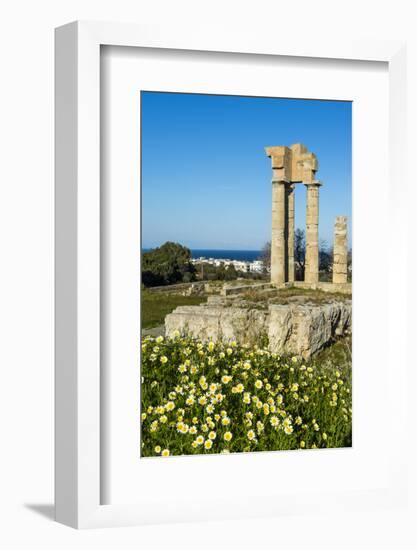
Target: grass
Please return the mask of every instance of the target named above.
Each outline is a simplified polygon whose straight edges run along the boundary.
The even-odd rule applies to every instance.
[[[222,281],[227,287],[244,286],[249,286],[253,285],[269,283],[269,281],[267,278],[261,279],[252,279],[240,278],[240,279],[228,281]]]
[[[249,290],[241,294],[241,297],[246,301],[265,305],[266,307],[269,303],[274,304],[286,304],[290,303],[292,298],[297,297],[305,298],[305,302],[316,304],[328,303],[334,300],[343,301],[351,300],[351,295],[337,292],[327,292],[317,289],[289,288],[267,291],[257,291]]]
[[[161,293],[153,293],[142,289],[141,304],[142,326],[143,329],[156,327],[164,323],[165,316],[173,311],[177,306],[188,305],[198,305],[206,301],[206,297],[198,296],[182,296],[177,294]]]
[[[296,297],[300,296],[306,298],[306,301],[317,304],[330,302],[335,300],[342,301],[351,300],[352,295],[338,292],[328,292],[318,289],[288,288],[288,289],[276,290],[277,293],[271,303],[276,303],[283,304],[288,303],[288,298]]]
[[[346,371],[351,369],[352,359],[352,338],[350,335],[338,339],[331,345],[325,348],[314,356],[313,361],[321,365],[325,369],[333,369],[337,368]]]

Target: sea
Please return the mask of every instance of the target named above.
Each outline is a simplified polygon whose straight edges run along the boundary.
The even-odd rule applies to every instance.
[[[245,261],[252,262],[260,258],[262,251],[258,250],[240,250],[206,249],[191,249],[192,258],[201,258],[199,257],[218,259],[225,259],[241,261]],[[143,251],[144,252],[151,250],[150,248],[144,248]]]

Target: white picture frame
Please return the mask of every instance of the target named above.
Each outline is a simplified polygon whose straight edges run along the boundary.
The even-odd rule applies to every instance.
[[[405,44],[400,42],[375,41],[327,43],[297,36],[293,41],[256,33],[251,37],[229,29],[213,33],[203,28],[178,29],[107,23],[74,22],[56,29],[56,459],[56,521],[78,528],[130,525],[184,519],[174,502],[167,502],[165,510],[158,515],[153,506],[148,509],[134,504],[101,505],[100,382],[100,269],[100,49],[101,45],[266,55],[341,60],[379,61],[388,63],[389,79],[389,172],[390,186],[404,178],[405,156]],[[272,513],[302,513],[340,504],[345,507],[396,505],[405,498],[404,456],[403,435],[400,429],[395,447],[390,452],[386,487],[382,490],[366,490],[338,495],[296,494],[273,508]],[[395,375],[399,393],[405,392],[406,354],[400,351]],[[210,517],[237,517],[245,512],[236,504],[236,509],[231,511],[232,498],[226,506],[219,501],[216,511]],[[404,300],[389,301],[390,314],[399,319],[405,319]],[[401,204],[392,210],[394,226],[393,241],[401,228]],[[405,408],[400,406],[396,412],[398,421],[405,417]],[[392,337],[404,338],[399,325]],[[397,249],[397,255],[404,254],[402,247]],[[197,512],[192,519],[202,519]]]

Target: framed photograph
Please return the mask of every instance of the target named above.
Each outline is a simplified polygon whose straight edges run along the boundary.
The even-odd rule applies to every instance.
[[[56,30],[56,520],[78,528],[176,521],[263,516],[324,510],[398,506],[405,500],[404,407],[406,356],[397,343],[404,338],[405,301],[398,297],[398,281],[404,275],[401,196],[396,185],[404,176],[405,126],[405,45],[387,41],[327,43],[302,39],[287,40],[219,31],[214,37],[207,29],[175,29],[77,21]]]

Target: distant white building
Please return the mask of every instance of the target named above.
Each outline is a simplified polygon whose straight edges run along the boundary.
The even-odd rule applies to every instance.
[[[219,267],[223,265],[226,267],[233,265],[236,270],[241,272],[248,273],[262,273],[263,271],[264,265],[262,260],[256,260],[252,262],[246,261],[237,260],[233,260],[226,258],[209,258],[202,257],[191,259],[191,263],[196,264],[210,264]]]
[[[252,262],[251,261],[249,269],[251,273],[252,272],[257,273],[262,273],[264,268],[264,264],[262,260],[256,260]]]
[[[250,262],[241,261],[233,260],[232,263],[237,271],[248,272],[250,271]]]

